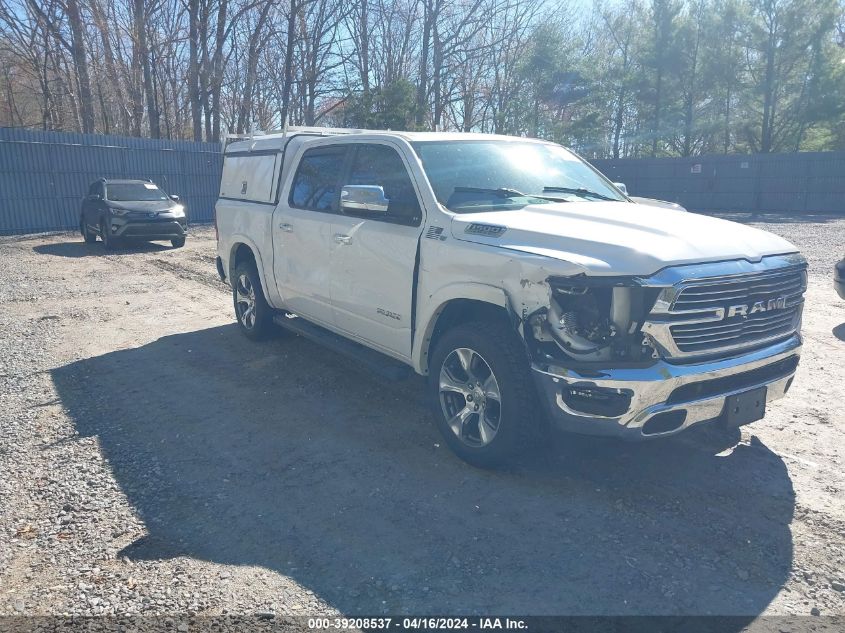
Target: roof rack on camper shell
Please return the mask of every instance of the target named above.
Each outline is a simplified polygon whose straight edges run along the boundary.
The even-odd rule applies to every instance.
[[[359,134],[377,132],[383,132],[389,130],[375,130],[351,128],[337,128],[302,126],[289,126],[282,130],[275,130],[264,132],[255,132],[247,134],[227,134],[224,145],[224,153],[230,144],[251,141],[259,145],[254,148],[259,150],[263,144],[266,145],[260,141],[269,141],[276,140],[295,135],[310,135],[327,136],[353,134]],[[237,151],[244,151],[244,147],[239,147]]]

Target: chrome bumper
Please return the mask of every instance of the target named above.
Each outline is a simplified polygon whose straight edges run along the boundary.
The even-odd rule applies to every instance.
[[[721,418],[727,396],[767,386],[767,403],[781,398],[791,386],[801,349],[801,336],[795,335],[784,341],[734,358],[691,364],[672,364],[661,360],[646,368],[603,369],[590,371],[532,365],[532,373],[555,426],[561,430],[594,435],[616,436],[634,440],[675,434],[696,424]],[[572,388],[589,394],[591,389],[631,399],[624,413],[611,416],[585,412],[572,404],[568,397]],[[670,429],[654,424],[656,416],[670,412],[685,412],[683,419]],[[663,420],[681,420],[681,413],[671,416],[661,416]]]

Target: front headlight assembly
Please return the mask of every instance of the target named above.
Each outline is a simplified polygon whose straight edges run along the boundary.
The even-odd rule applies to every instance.
[[[578,278],[549,278],[550,300],[548,309],[532,315],[530,323],[535,341],[547,347],[552,344],[573,360],[585,362],[610,361],[640,361],[652,358],[655,351],[641,332],[642,324],[657,298],[658,289],[643,287],[634,279],[576,277]],[[546,350],[557,357],[554,350]]]

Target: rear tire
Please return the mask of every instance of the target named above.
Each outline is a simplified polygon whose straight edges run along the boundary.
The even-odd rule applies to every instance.
[[[171,244],[173,248],[180,248],[184,246],[186,241],[186,237],[181,237],[179,238],[175,238],[171,240]]]
[[[272,311],[264,296],[256,266],[251,260],[237,265],[231,277],[233,299],[235,314],[241,331],[249,338],[256,341],[267,338],[273,330]]]
[[[96,242],[97,238],[96,234],[89,231],[87,224],[84,219],[80,219],[80,230],[84,240],[88,244],[92,244]]]
[[[504,322],[474,322],[459,326],[445,333],[436,344],[430,360],[429,393],[434,405],[438,427],[447,444],[461,459],[475,466],[487,468],[502,464],[532,445],[538,426],[538,411],[536,393],[530,374],[529,362],[523,346],[516,333]]]

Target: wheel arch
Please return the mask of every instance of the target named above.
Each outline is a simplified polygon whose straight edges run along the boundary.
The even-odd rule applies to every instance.
[[[434,295],[429,305],[436,306],[429,310],[424,319],[421,319],[414,345],[413,358],[415,371],[425,375],[429,373],[429,355],[438,339],[443,333],[460,324],[475,321],[504,321],[516,331],[519,320],[512,308],[504,290],[496,287],[478,284],[462,284],[460,288],[452,287]]]
[[[260,252],[252,241],[247,238],[239,236],[233,242],[230,248],[228,266],[229,267],[228,274],[229,283],[234,284],[233,277],[236,267],[243,262],[252,261],[255,265],[261,285],[264,297],[269,299],[269,295],[265,277],[263,263],[261,257]]]

